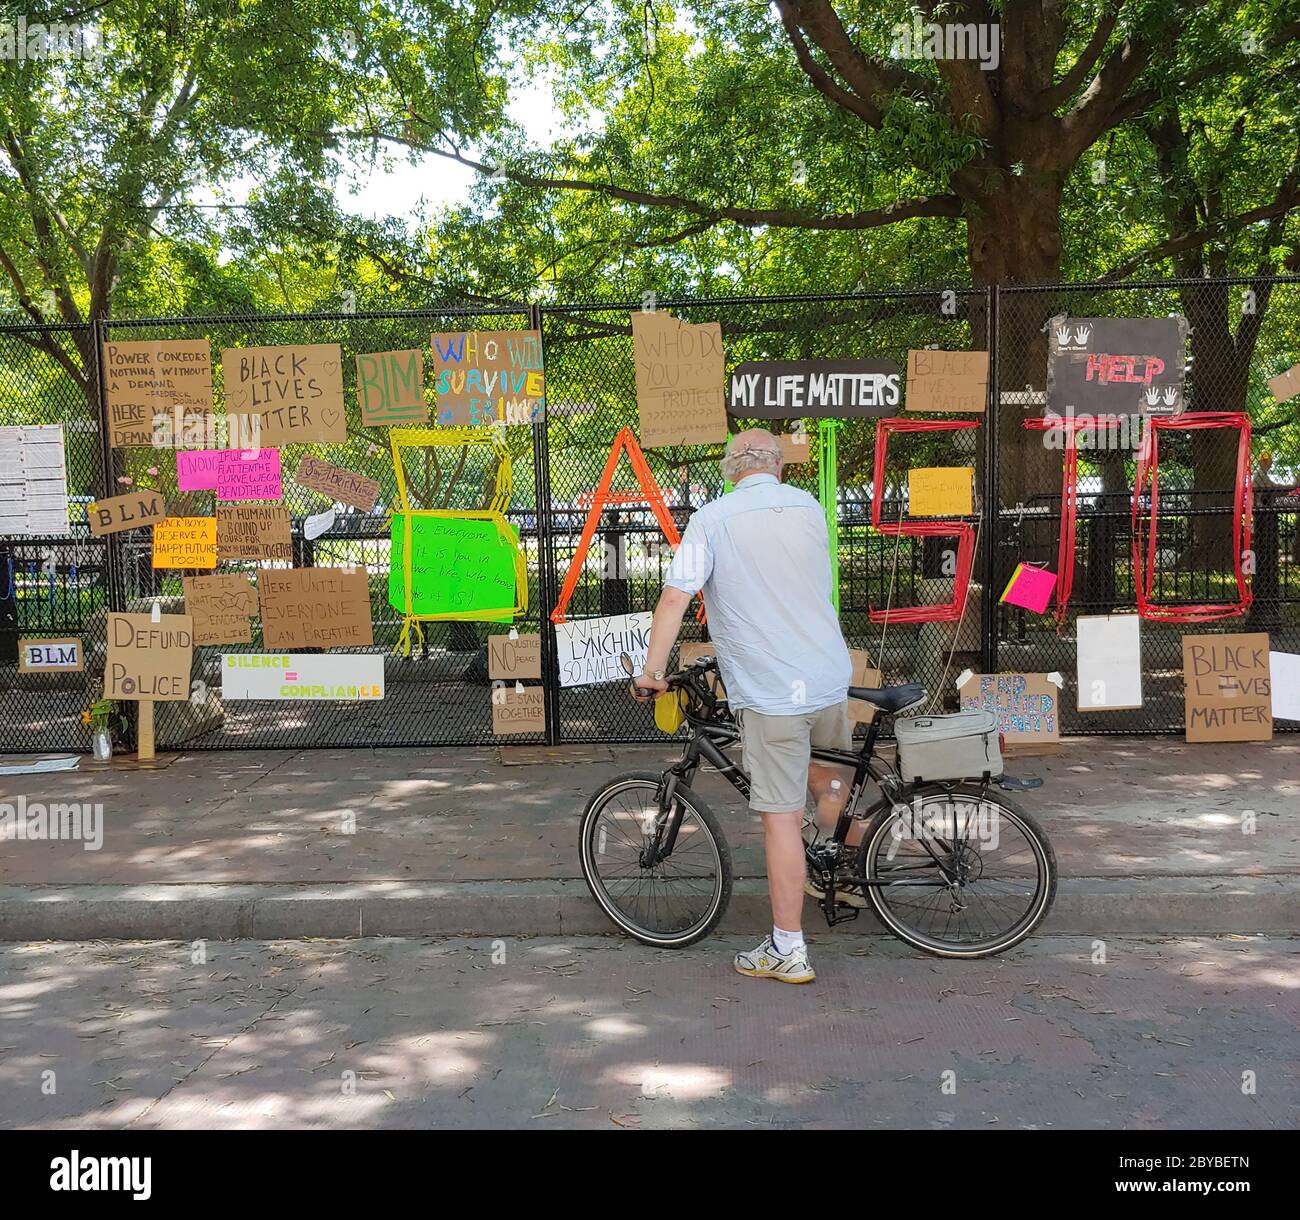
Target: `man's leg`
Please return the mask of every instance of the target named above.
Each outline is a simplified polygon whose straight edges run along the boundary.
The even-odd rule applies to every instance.
[[[775,927],[791,933],[801,932],[801,925],[806,869],[803,839],[801,833],[801,816],[797,813],[776,813],[762,812],[765,837],[765,846],[769,893]]]
[[[735,967],[739,972],[754,976],[776,978],[786,982],[810,982],[815,978],[802,937],[802,915],[805,869],[801,824],[807,790],[811,716],[764,716],[747,709],[741,714],[742,744],[745,768],[750,777],[750,808],[761,815],[764,827],[769,892],[773,913],[773,931],[755,950],[736,954]]]

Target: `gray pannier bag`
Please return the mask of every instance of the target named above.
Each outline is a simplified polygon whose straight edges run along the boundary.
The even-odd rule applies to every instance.
[[[1001,776],[1003,770],[1000,738],[994,713],[982,710],[971,710],[947,715],[897,719],[894,724],[897,747],[899,775],[906,782],[976,779]]]

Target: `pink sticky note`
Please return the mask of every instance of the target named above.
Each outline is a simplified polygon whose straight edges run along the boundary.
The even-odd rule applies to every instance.
[[[1000,600],[1004,603],[1024,608],[1037,613],[1045,613],[1056,587],[1056,575],[1048,571],[1021,563],[1017,566]]]
[[[217,466],[216,492],[218,500],[279,500],[282,495],[281,463],[279,449],[263,448],[249,451],[237,450],[222,451]]]
[[[217,486],[217,465],[223,450],[179,450],[176,455],[177,463],[178,489],[182,491],[215,490]]]

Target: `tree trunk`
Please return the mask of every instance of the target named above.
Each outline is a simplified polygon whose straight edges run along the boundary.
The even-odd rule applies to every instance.
[[[1245,411],[1253,341],[1240,343],[1230,330],[1228,285],[1203,283],[1191,286],[1181,292],[1184,313],[1189,322],[1192,363],[1189,374],[1190,400],[1196,411]],[[1219,430],[1194,432],[1189,438],[1193,496],[1190,504],[1195,514],[1204,511],[1212,515],[1192,515],[1188,543],[1182,557],[1183,566],[1206,572],[1226,573],[1233,570],[1231,511],[1236,470],[1235,436]],[[1254,307],[1262,313],[1267,299],[1257,299]]]
[[[1047,173],[1018,175],[1004,171],[988,173],[979,180],[984,189],[966,203],[969,263],[977,286],[1051,284],[1059,279],[1061,266],[1060,185],[1058,175]],[[1046,447],[1044,433],[1023,428],[1023,420],[1044,414],[1041,403],[997,403],[1000,505],[1059,503],[1062,474],[1062,451]],[[1012,291],[1001,293],[998,320],[998,388],[1002,393],[1046,390],[1047,338],[1042,326],[1060,308],[1056,292],[1050,290]],[[1022,540],[1022,559],[1055,562],[1058,531],[1028,528]]]

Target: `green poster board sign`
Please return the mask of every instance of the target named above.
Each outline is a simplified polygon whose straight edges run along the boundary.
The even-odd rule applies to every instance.
[[[391,545],[388,599],[391,607],[415,618],[511,622],[519,610],[518,532],[496,514],[474,517],[415,514],[395,513],[391,523]],[[409,519],[411,541],[411,604],[407,606],[405,546]]]

